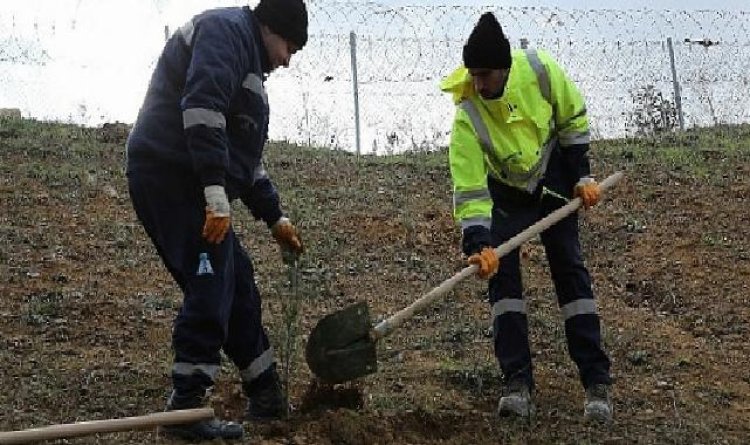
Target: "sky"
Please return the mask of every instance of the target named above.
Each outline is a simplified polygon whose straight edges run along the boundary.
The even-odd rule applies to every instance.
[[[691,90],[684,84],[685,94],[700,99],[685,103],[702,103],[709,94],[713,103],[732,104],[748,109],[743,86],[750,68],[745,50],[750,29],[750,0],[305,0],[320,12],[313,22],[325,43],[315,42],[295,61],[294,69],[274,75],[268,86],[276,111],[272,117],[272,131],[277,137],[304,128],[335,128],[338,133],[350,133],[351,97],[348,31],[353,29],[360,37],[360,99],[363,119],[370,119],[369,131],[381,140],[395,128],[408,133],[423,127],[428,139],[433,129],[448,127],[443,121],[448,113],[432,105],[442,99],[433,80],[448,71],[458,59],[457,40],[444,37],[467,36],[476,17],[486,9],[530,7],[543,7],[572,12],[539,10],[509,11],[506,33],[516,41],[529,36],[538,47],[576,40],[597,40],[650,42],[651,49],[631,45],[605,53],[596,46],[577,46],[573,54],[568,51],[564,61],[574,74],[585,79],[588,71],[630,76],[630,81],[650,81],[652,74],[669,95],[667,60],[662,43],[667,36],[680,43],[685,38],[717,38],[727,44],[711,51],[711,56],[728,55],[728,60],[705,57],[693,63],[681,56],[689,49],[685,43],[677,48],[680,73],[697,88]],[[19,107],[25,116],[95,125],[112,120],[132,122],[139,108],[155,60],[165,41],[165,25],[171,33],[194,13],[215,6],[256,4],[258,0],[0,0],[0,107]],[[404,44],[383,53],[377,45],[367,45],[368,37],[378,38],[385,29],[427,39],[415,46]],[[387,82],[388,113],[383,114],[383,103],[374,92],[382,76],[402,80],[405,89],[415,89],[414,80],[432,78],[420,93],[394,91],[401,83]],[[701,76],[717,77],[717,67],[729,73],[723,75],[742,87],[712,92]],[[429,103],[419,115],[421,127],[402,116],[413,116],[410,110],[392,111],[419,98]],[[436,16],[420,15],[419,7],[389,14],[372,5],[429,6]],[[327,19],[340,20],[345,17],[353,22],[337,26],[346,38],[328,37]],[[600,101],[591,106],[612,114],[613,105]],[[608,91],[621,104],[631,101],[627,94]],[[732,118],[748,113],[725,107],[724,112]],[[615,81],[593,83],[592,92],[602,86],[611,89]],[[332,73],[337,82],[314,83]],[[631,73],[629,60],[640,60],[636,73]],[[690,13],[691,9],[733,12]],[[699,109],[692,114],[702,118],[706,113]],[[403,74],[389,64],[398,61],[394,66],[406,69]],[[613,9],[632,9],[637,11],[622,13]],[[618,114],[611,120],[621,122]],[[666,9],[672,12],[652,14]],[[604,9],[610,12],[587,12]]]
[[[400,5],[484,5],[505,6],[556,7],[563,9],[639,9],[643,8],[656,9],[679,9],[683,10],[706,9],[719,10],[750,11],[750,1],[746,0],[601,0],[465,0],[461,1],[453,0],[372,0],[377,3]],[[69,7],[78,3],[83,5],[95,3],[129,3],[125,0],[75,0],[71,1],[49,0],[2,0],[4,12],[13,11],[38,11],[49,8]],[[156,6],[165,6],[177,0],[152,0]],[[251,4],[255,4],[258,0],[247,0]],[[220,4],[228,2],[219,0],[214,3]]]
[[[528,7],[557,7],[563,9],[639,9],[643,8],[656,9],[676,9],[685,10],[704,9],[723,10],[750,11],[750,0],[616,0],[466,0],[462,1],[440,0],[376,0],[377,3],[400,5],[482,5]]]

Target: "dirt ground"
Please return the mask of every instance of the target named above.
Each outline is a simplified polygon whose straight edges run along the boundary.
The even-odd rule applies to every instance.
[[[459,233],[451,219],[451,191],[445,152],[373,158],[276,144],[269,147],[267,167],[280,190],[285,208],[303,230],[307,251],[299,266],[299,284],[295,289],[266,228],[238,204],[234,208],[235,229],[254,257],[267,323],[288,385],[292,410],[287,420],[246,426],[246,444],[353,444],[607,443],[742,444],[750,442],[750,252],[748,198],[750,194],[750,126],[698,130],[676,138],[596,143],[592,151],[594,170],[602,177],[623,169],[628,178],[601,204],[581,217],[582,239],[602,318],[605,344],[613,361],[615,420],[612,426],[589,426],[582,419],[583,392],[567,350],[546,260],[538,240],[523,247],[523,271],[529,306],[536,382],[537,417],[529,424],[496,417],[494,412],[501,388],[499,371],[491,352],[490,312],[483,283],[473,277],[458,285],[455,291],[378,344],[379,372],[347,384],[327,387],[315,382],[302,355],[308,333],[321,317],[356,301],[368,301],[374,323],[394,313],[460,270]],[[123,170],[126,128],[115,125],[100,129],[6,120],[0,122],[0,347],[0,430],[10,431],[52,424],[140,415],[162,411],[169,386],[171,324],[182,298],[155,254],[130,206]],[[241,419],[245,403],[236,371],[226,362],[209,402],[225,418]],[[85,437],[59,443],[173,443],[152,430]]]

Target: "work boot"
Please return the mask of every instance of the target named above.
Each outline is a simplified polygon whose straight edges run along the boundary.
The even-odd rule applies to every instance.
[[[286,409],[280,379],[275,366],[265,371],[258,377],[252,381],[243,383],[243,389],[248,399],[248,405],[246,415],[246,420],[254,420],[259,421],[280,419],[286,415]]]
[[[244,433],[242,425],[235,423],[220,420],[216,418],[204,420],[193,423],[185,424],[168,425],[160,427],[160,431],[169,436],[174,437],[188,441],[198,441],[220,439],[232,440],[242,438]],[[203,395],[199,394],[181,395],[175,389],[169,398],[166,409],[167,411],[197,408],[201,407],[202,403]]]
[[[586,398],[584,408],[584,419],[588,422],[611,423],[613,415],[613,407],[610,395],[609,386],[605,384],[593,384],[586,389]]]
[[[497,411],[499,415],[504,417],[513,416],[528,419],[534,416],[535,412],[535,407],[531,395],[529,385],[525,382],[518,379],[514,379],[504,386],[502,395],[499,401]]]

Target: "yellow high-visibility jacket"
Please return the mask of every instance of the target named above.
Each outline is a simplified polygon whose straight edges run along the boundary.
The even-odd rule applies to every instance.
[[[487,184],[487,175],[509,186],[532,193],[545,173],[550,154],[557,142],[562,148],[589,143],[590,135],[585,103],[579,91],[556,62],[546,52],[531,49],[513,51],[510,73],[502,97],[485,101],[475,90],[468,69],[461,67],[444,79],[440,86],[443,91],[451,94],[457,107],[450,141],[449,156],[450,168],[454,186],[454,216],[464,229],[476,225],[490,227],[492,203]]]

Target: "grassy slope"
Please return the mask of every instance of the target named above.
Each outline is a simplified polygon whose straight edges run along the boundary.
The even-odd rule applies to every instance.
[[[254,256],[268,326],[282,356],[290,342],[284,339],[290,323],[297,329],[290,392],[297,409],[289,422],[250,427],[251,441],[306,443],[498,443],[743,443],[750,434],[748,368],[750,244],[744,230],[748,222],[750,130],[744,127],[697,131],[673,141],[599,143],[593,151],[595,169],[602,175],[626,168],[628,181],[613,191],[613,197],[582,219],[583,243],[600,302],[607,347],[613,356],[617,421],[611,429],[595,430],[581,423],[581,392],[566,349],[542,248],[537,241],[524,246],[524,275],[530,303],[540,413],[531,427],[497,420],[492,413],[501,387],[488,336],[489,316],[480,281],[466,281],[449,297],[379,344],[379,373],[316,398],[300,352],[306,334],[320,317],[357,300],[368,300],[375,321],[403,307],[460,269],[459,235],[450,218],[451,193],[444,153],[356,158],[348,154],[275,144],[269,147],[268,167],[282,194],[285,206],[303,229],[308,252],[302,262],[299,304],[291,304],[286,272],[265,228],[235,206],[235,227]],[[7,430],[71,421],[135,415],[161,410],[168,385],[170,325],[181,299],[132,213],[123,174],[122,132],[23,121],[0,122],[0,337],[0,380],[14,389],[0,393],[0,429]],[[212,398],[215,407],[226,416],[238,417],[243,407],[236,376],[228,365]],[[125,433],[81,440],[85,443],[142,443],[157,440],[152,433]],[[298,318],[283,315],[298,308]]]

